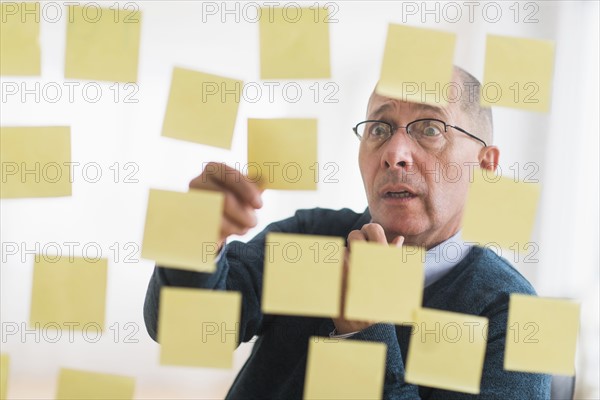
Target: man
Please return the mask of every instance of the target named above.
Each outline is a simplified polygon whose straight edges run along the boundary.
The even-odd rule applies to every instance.
[[[481,399],[543,399],[549,397],[550,376],[503,371],[503,362],[509,293],[534,294],[533,288],[508,262],[484,248],[466,245],[460,238],[460,226],[470,179],[476,165],[483,169],[494,170],[499,160],[499,150],[492,144],[492,125],[491,110],[479,106],[479,82],[464,70],[455,67],[452,80],[460,89],[450,98],[461,98],[443,107],[400,101],[373,93],[369,101],[366,121],[355,126],[355,133],[360,137],[359,164],[368,201],[368,209],[361,215],[347,209],[337,211],[320,209],[297,211],[293,217],[270,225],[248,243],[233,242],[224,246],[226,238],[232,234],[242,234],[257,223],[254,210],[262,206],[260,188],[224,164],[213,164],[190,183],[190,188],[221,191],[226,195],[220,237],[222,248],[214,275],[156,267],[149,284],[144,313],[148,332],[156,340],[159,290],[165,285],[239,291],[244,296],[240,324],[240,340],[247,341],[258,335],[251,355],[229,391],[228,398],[301,398],[304,384],[308,339],[312,334],[346,339],[383,342],[388,346],[384,391],[385,399],[468,399],[476,396],[408,384],[404,380],[405,362],[410,340],[420,340],[419,335],[412,337],[409,327],[381,323],[335,319],[264,315],[261,311],[261,299],[265,234],[272,231],[346,237],[348,246],[344,268],[347,272],[347,255],[355,241],[368,241],[397,246],[405,245],[426,247],[424,307],[484,316],[489,319],[488,340],[481,384]],[[460,168],[460,177],[445,180],[439,170],[450,165]],[[460,249],[451,261],[438,257],[448,248]]]

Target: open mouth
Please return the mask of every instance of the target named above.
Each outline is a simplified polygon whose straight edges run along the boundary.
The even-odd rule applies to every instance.
[[[384,193],[384,198],[399,199],[407,199],[416,197],[417,196],[407,191],[403,191],[395,192],[389,191]]]

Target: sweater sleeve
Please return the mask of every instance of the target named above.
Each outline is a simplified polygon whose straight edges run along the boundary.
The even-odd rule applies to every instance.
[[[266,234],[271,231],[284,232],[298,232],[300,228],[299,218],[295,216],[290,218],[271,224],[250,241],[245,243],[235,241],[226,245],[221,254],[214,273],[206,273],[156,266],[149,281],[144,304],[144,317],[146,328],[150,336],[156,341],[158,328],[158,312],[160,304],[160,292],[163,287],[180,287],[204,289],[239,291],[242,295],[242,305],[239,336],[241,341],[248,341],[255,335],[259,333],[264,321],[264,317],[261,310],[262,279],[263,275],[264,246]]]

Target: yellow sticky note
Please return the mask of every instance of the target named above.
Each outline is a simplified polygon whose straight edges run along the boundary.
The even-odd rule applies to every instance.
[[[65,78],[108,81],[129,82],[137,82],[138,59],[140,36],[141,13],[135,3],[128,3],[124,9],[99,7],[96,2],[91,5],[81,6],[68,6],[69,19],[67,27],[65,71]]]
[[[31,328],[48,328],[80,330],[86,326],[99,330],[104,330],[107,275],[107,259],[86,259],[77,257],[44,255],[37,258],[34,264],[30,318]]]
[[[150,189],[142,249],[142,257],[154,260],[163,266],[167,267],[207,272],[213,272],[216,267],[214,261],[215,256],[218,252],[218,245],[223,205],[223,193],[195,190],[191,190],[186,193],[182,193]]]
[[[463,236],[464,240],[485,244],[497,243],[504,248],[515,248],[515,242],[518,248],[522,248],[530,239],[541,189],[537,183],[524,182],[516,182],[511,178],[498,176],[493,172],[486,170],[474,169],[473,179],[470,185],[463,217]]]
[[[71,152],[70,127],[0,127],[0,157],[2,164],[2,176],[0,184],[0,198],[48,197],[71,196]]]
[[[384,321],[399,324],[413,321],[413,311],[422,306],[422,296],[424,281],[424,249],[410,246],[397,247],[367,242],[353,242],[350,254],[349,270],[345,309],[345,317],[350,320]]]
[[[39,41],[39,32],[40,10],[39,3],[21,2],[2,2],[0,5],[1,9],[0,22],[0,75],[39,76],[41,73],[41,61]]]
[[[264,313],[275,314],[330,317],[339,317],[340,310],[342,267],[345,248],[343,239],[335,237],[274,233],[269,233],[266,238],[265,247],[264,273],[262,307]]]
[[[0,354],[0,400],[7,400],[8,377],[9,361],[9,356],[6,354]]]
[[[347,340],[337,340],[333,341],[322,337],[310,337],[307,361],[307,368],[303,399],[382,399],[387,347],[384,343]]]
[[[161,135],[163,136],[229,149],[230,150],[243,82],[242,81],[204,73],[181,68],[174,68],[173,72],[169,97]]]
[[[488,35],[486,45],[485,68],[483,86],[481,90],[481,103],[488,106],[503,106],[541,112],[548,112],[550,108],[551,91],[554,59],[554,43],[550,41],[491,35]]]
[[[431,309],[422,308],[415,312],[415,320],[409,345],[405,376],[405,380],[410,383],[443,389],[476,394],[480,393],[480,384],[486,347],[488,319],[483,317]]]
[[[511,294],[509,309],[504,366],[505,370],[564,375],[575,375],[575,356],[580,316],[580,304],[569,300],[546,298],[517,294]]]
[[[248,119],[248,159],[247,174],[250,180],[257,182],[264,188],[290,190],[316,190],[319,177],[319,170],[317,162],[317,119]]]
[[[261,79],[313,79],[330,78],[329,23],[333,21],[328,12],[328,8],[314,7],[308,8],[277,7],[261,9],[261,16],[259,24],[260,32],[260,47]]]
[[[233,353],[238,344],[239,330],[239,322],[241,310],[241,294],[237,292],[164,287],[161,291],[159,314],[158,341],[161,345],[160,356],[160,364],[167,365],[192,366],[218,368],[231,368],[233,364]]]
[[[435,30],[390,24],[388,30],[380,78],[375,91],[383,96],[421,103],[428,103],[436,105],[443,105],[449,102],[445,94],[452,77],[455,40],[455,34]]]
[[[135,382],[134,378],[130,377],[108,374],[76,370],[62,368],[59,373],[58,386],[56,397],[57,400],[128,400],[134,397]]]

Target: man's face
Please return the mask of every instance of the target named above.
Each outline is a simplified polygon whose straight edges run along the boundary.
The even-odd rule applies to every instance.
[[[415,245],[431,248],[455,234],[459,229],[469,183],[469,177],[478,162],[478,154],[482,147],[479,142],[448,126],[447,131],[436,137],[427,136],[419,141],[408,135],[404,128],[397,128],[388,140],[380,140],[365,132],[361,141],[359,153],[359,164],[367,196],[372,222],[380,224],[384,229],[389,242],[399,235],[405,236],[405,244]],[[457,103],[450,103],[444,109],[418,103],[410,103],[373,94],[368,106],[367,119],[386,121],[394,127],[405,127],[414,120],[425,118],[439,119],[450,125],[458,126],[474,134],[472,125]]]

